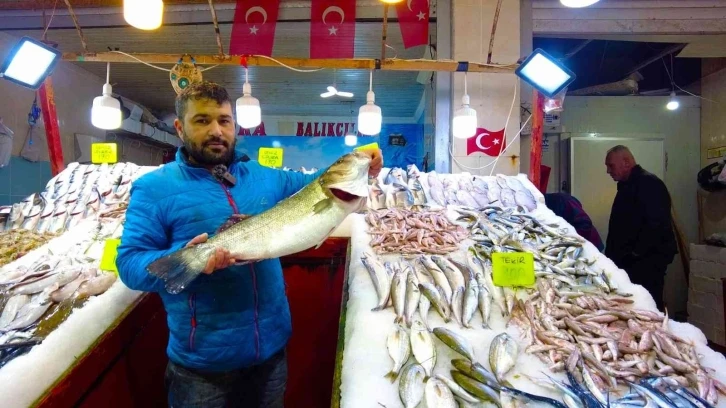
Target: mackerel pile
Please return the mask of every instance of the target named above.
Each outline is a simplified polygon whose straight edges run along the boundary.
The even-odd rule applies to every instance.
[[[365,250],[361,258],[376,291],[377,301],[369,306],[375,314],[391,307],[393,322],[385,343],[392,364],[386,377],[393,382],[398,381],[398,393],[403,407],[444,407],[494,405],[501,407],[546,406],[565,408],[646,407],[676,408],[717,406],[719,393],[726,394],[726,387],[703,366],[693,344],[670,330],[667,314],[633,308],[632,295],[619,289],[605,271],[597,268],[597,260],[585,257],[585,240],[558,225],[543,223],[525,212],[532,208],[521,193],[505,205],[466,205],[456,204],[441,182],[443,202],[451,205],[448,215],[469,232],[456,242],[457,249],[435,253],[408,246],[409,241],[418,242],[416,227],[421,218],[430,216],[425,206],[408,209],[370,210],[366,216],[373,251]],[[528,288],[507,288],[494,285],[492,275],[492,253],[527,252],[534,256],[536,285]],[[489,346],[488,364],[476,357],[470,344],[457,330],[493,330],[490,321],[494,314],[501,316],[521,334],[519,340],[502,331]],[[520,351],[535,356],[549,367],[549,373],[528,373],[521,376],[546,390],[549,395],[560,395],[557,399],[518,390],[509,381]],[[480,200],[485,184],[487,199],[493,182],[502,189],[501,179],[512,191],[519,180],[499,176],[478,182],[478,190],[459,185],[460,191],[473,191]],[[430,222],[430,228],[418,227],[425,232],[447,231],[447,223]],[[441,361],[441,346],[452,350],[462,358]],[[448,326],[435,327],[428,318],[434,313]],[[564,373],[568,380],[561,381],[550,373]],[[435,180],[429,197],[438,196]],[[448,376],[439,372],[444,364],[450,369]],[[384,250],[379,249],[385,243],[394,244]],[[397,220],[382,226],[382,220]]]

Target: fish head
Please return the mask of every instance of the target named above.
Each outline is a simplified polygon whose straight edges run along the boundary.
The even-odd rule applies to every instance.
[[[337,200],[348,203],[358,204],[363,203],[368,196],[368,175],[371,159],[369,155],[358,151],[354,151],[341,157],[323,173],[320,179],[321,184],[323,188],[331,193]]]

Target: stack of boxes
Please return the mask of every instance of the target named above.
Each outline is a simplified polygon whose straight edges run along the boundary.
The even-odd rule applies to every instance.
[[[726,279],[726,249],[713,246],[691,244],[690,251],[690,279],[688,303],[689,322],[703,331],[708,340],[722,346],[726,346],[726,331],[724,313],[724,290],[723,279]]]

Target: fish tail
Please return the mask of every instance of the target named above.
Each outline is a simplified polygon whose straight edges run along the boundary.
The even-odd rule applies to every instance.
[[[390,382],[393,384],[398,376],[398,372],[395,371],[391,371],[385,375],[385,378],[389,379]]]
[[[183,290],[189,283],[202,273],[208,259],[215,249],[212,245],[205,243],[185,248],[159,259],[146,266],[149,273],[165,281],[165,287],[168,292],[173,294],[177,294]]]

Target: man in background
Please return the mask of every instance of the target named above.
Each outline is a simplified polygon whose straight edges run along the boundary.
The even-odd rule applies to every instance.
[[[663,310],[663,290],[666,270],[677,252],[677,246],[671,220],[671,199],[664,182],[638,165],[630,150],[626,146],[618,145],[609,150],[606,159],[607,173],[618,183],[617,190],[610,217],[605,253],[616,265],[627,272],[632,282],[641,285],[647,289],[653,297],[659,310]]]
[[[601,253],[604,248],[604,245],[598,232],[592,223],[590,218],[583,208],[581,203],[573,196],[569,194],[560,192],[562,193],[553,193],[545,194],[546,206],[558,216],[562,218],[575,228],[578,234],[593,244]]]

